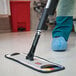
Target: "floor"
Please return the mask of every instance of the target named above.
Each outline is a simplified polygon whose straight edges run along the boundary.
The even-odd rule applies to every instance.
[[[65,66],[65,70],[52,73],[50,73],[46,74],[37,72],[26,67],[22,65],[10,60],[5,58],[4,56],[5,54],[17,52],[22,53],[27,53],[30,49],[35,33],[34,31],[26,32],[9,33],[1,33],[0,36],[0,76],[27,76],[25,75],[30,76],[50,76],[48,75],[53,76],[76,76],[76,58],[75,60],[76,56],[76,33],[71,33],[68,43],[68,48],[66,52],[56,52],[52,51],[51,46],[52,37],[51,35],[51,31],[47,30],[49,31],[46,31],[42,32],[42,34],[38,43],[38,45],[36,49],[36,53],[35,54],[39,56],[49,60],[50,61],[61,64],[61,65]]]

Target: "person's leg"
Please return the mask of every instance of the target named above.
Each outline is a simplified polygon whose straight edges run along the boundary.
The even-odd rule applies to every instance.
[[[52,38],[53,36],[52,45],[52,50],[59,51],[63,51],[67,49],[67,42],[72,29],[73,23],[73,16],[72,18],[73,14],[74,1],[76,0],[60,0],[57,8],[57,14],[56,21],[56,25],[52,32]]]
[[[73,15],[75,8],[76,2],[75,4],[76,0],[59,0],[59,2],[57,8],[57,16],[73,16]]]
[[[63,38],[67,41],[70,33],[72,29],[73,25],[73,17],[71,16],[60,16],[56,17],[56,25],[52,32],[52,34],[53,38],[57,36],[60,36],[65,37]]]
[[[56,18],[56,25],[52,32],[52,38],[53,36],[52,45],[52,50],[57,51],[63,51],[67,49],[67,42],[70,34],[72,30],[73,22],[73,17],[71,16],[59,16],[57,17]]]

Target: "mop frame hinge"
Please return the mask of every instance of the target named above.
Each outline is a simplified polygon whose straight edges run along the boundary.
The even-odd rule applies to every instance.
[[[34,57],[33,54],[28,54],[26,57],[27,60],[33,61],[34,60],[33,57]]]

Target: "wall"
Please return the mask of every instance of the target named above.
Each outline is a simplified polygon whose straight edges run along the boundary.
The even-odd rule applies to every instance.
[[[0,14],[7,14],[7,11],[6,0],[0,0]]]
[[[11,28],[9,16],[10,11],[9,10],[9,0],[0,0],[0,33],[9,32],[11,32]]]

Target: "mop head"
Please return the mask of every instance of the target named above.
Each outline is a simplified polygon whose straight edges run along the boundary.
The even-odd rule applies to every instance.
[[[40,57],[36,56],[34,56],[34,60],[32,61],[31,61],[27,59],[26,58],[27,54],[23,53],[14,53],[12,54],[8,54],[4,56],[9,59],[10,59],[19,63],[30,68],[39,72],[46,73],[54,72],[62,70],[66,69],[65,68],[64,66],[54,63]]]

